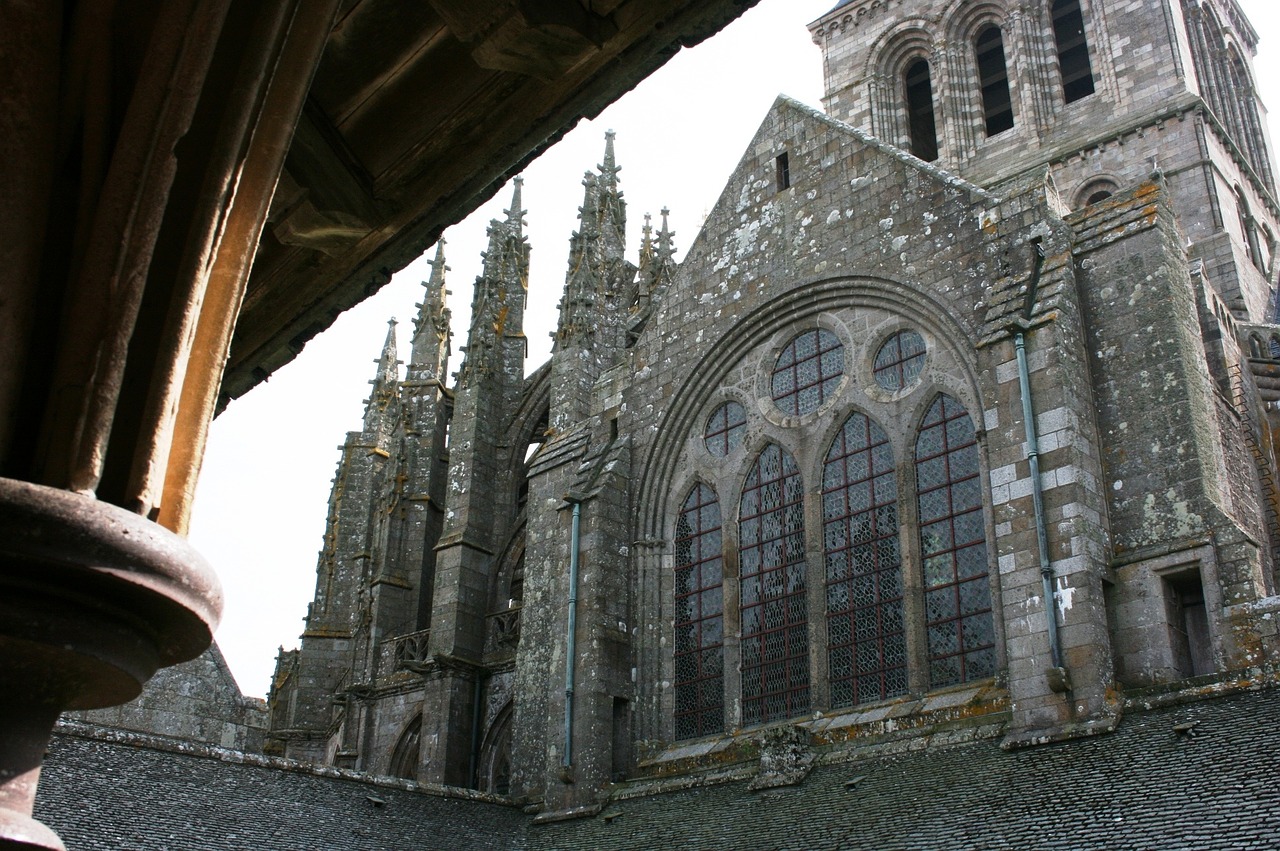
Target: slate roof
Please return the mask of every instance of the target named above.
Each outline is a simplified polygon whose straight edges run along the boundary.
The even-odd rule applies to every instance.
[[[745,780],[609,802],[595,817],[535,826],[516,808],[391,786],[65,735],[56,736],[42,779],[36,815],[61,833],[70,851],[94,849],[593,849],[961,849],[1259,849],[1280,847],[1280,793],[1276,756],[1280,751],[1280,689],[1271,688],[1140,711],[1131,707],[1115,734],[1006,752],[993,740],[880,755],[818,767],[798,786],[751,792]],[[1174,728],[1196,721],[1189,733]],[[367,796],[387,801],[376,808]]]
[[[1044,851],[1051,849],[1274,849],[1280,846],[1280,779],[1277,774],[1280,739],[1280,691],[1272,689],[1126,715],[1117,732],[1095,738],[1005,752],[992,740],[949,748],[931,749],[818,767],[798,786],[750,793],[746,781],[611,802],[593,819],[534,826],[528,833],[528,849],[853,849],[932,851],[936,849],[1012,849]],[[1190,735],[1174,732],[1174,725],[1198,721]]]
[[[514,847],[528,818],[517,807],[411,789],[409,783],[361,781],[302,768],[282,769],[283,761],[258,757],[252,765],[242,753],[195,747],[188,753],[135,746],[141,737],[117,736],[117,741],[63,734],[55,735],[42,773],[35,816],[59,833],[69,851],[214,851],[218,849],[285,851],[320,849],[327,851],[392,851],[448,848],[452,851],[487,851]]]

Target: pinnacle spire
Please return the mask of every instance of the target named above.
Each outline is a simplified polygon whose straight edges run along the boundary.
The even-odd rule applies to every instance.
[[[522,193],[523,177],[518,175],[513,180],[513,195],[510,208],[504,211],[507,216],[507,224],[512,227],[515,235],[523,235],[524,216],[527,211],[522,208]]]
[[[611,128],[605,135],[606,143],[603,164],[598,166],[600,173],[600,181],[602,188],[607,191],[616,191],[617,185],[617,176],[621,168],[617,166],[614,145],[616,134]]]
[[[445,273],[451,268],[445,264],[443,249],[446,241],[442,238],[437,242],[435,258],[428,262],[432,269],[429,280],[423,283],[425,295],[414,324],[409,370],[411,378],[439,377],[443,374],[449,350],[450,324],[451,313],[446,304]]]
[[[374,379],[369,382],[373,388],[367,401],[364,422],[366,431],[373,432],[378,431],[382,414],[392,409],[391,403],[398,393],[398,362],[395,336],[396,320],[392,317],[388,323],[388,333],[380,357],[377,362],[378,368]]]
[[[664,260],[670,260],[674,254],[674,232],[670,231],[668,222],[669,210],[665,205],[661,211],[662,222],[658,237],[657,246],[657,253],[660,258]]]

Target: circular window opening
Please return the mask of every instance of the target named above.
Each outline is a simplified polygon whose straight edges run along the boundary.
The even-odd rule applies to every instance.
[[[884,342],[876,355],[873,368],[874,380],[882,388],[888,391],[897,391],[909,386],[917,380],[924,364],[926,353],[926,344],[921,335],[913,330],[905,330],[897,333]]]
[[[714,411],[706,423],[704,434],[705,445],[710,453],[718,457],[724,457],[741,444],[746,426],[746,415],[744,407],[737,402],[731,401],[723,404]]]
[[[823,329],[816,329],[798,334],[782,351],[775,365],[771,382],[772,397],[779,410],[788,415],[797,416],[815,412],[837,388],[844,371],[843,346],[834,333]]]

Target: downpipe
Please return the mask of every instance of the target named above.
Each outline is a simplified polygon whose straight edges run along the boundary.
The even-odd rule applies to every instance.
[[[562,756],[562,780],[567,783],[572,782],[573,735],[576,647],[576,633],[579,557],[581,526],[581,501],[571,496],[567,498],[572,504],[571,539],[569,574],[567,632],[566,641],[564,733],[564,740]]]

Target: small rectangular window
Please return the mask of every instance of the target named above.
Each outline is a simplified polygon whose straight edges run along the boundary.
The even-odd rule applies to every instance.
[[[790,183],[789,162],[788,153],[784,151],[776,157],[776,181],[777,191],[780,192],[790,187]]]

